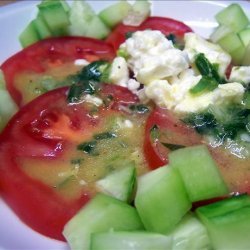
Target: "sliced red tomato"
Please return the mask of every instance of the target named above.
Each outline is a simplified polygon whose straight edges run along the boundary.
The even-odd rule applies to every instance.
[[[189,146],[201,143],[201,137],[192,129],[188,127],[178,119],[172,113],[166,109],[161,108],[157,107],[149,116],[146,125],[146,131],[145,135],[144,148],[145,156],[148,162],[151,169],[157,168],[167,164],[168,160],[168,154],[172,148],[176,147]]]
[[[133,32],[139,30],[147,30],[145,29],[159,30],[165,35],[173,34],[180,38],[183,37],[184,34],[188,32],[192,32],[192,29],[188,26],[182,22],[170,18],[160,17],[149,17],[139,26],[131,26],[120,24],[113,30],[106,40],[109,43],[113,46],[116,51],[122,43],[126,40],[126,34],[130,32]]]
[[[40,82],[46,76],[50,79],[51,77],[57,81],[62,81],[67,76],[81,69],[72,63],[77,59],[84,59],[90,62],[102,59],[103,60],[112,60],[115,56],[113,48],[103,41],[89,38],[77,37],[62,37],[58,38],[51,38],[40,41],[24,49],[10,58],[1,65],[4,74],[8,89],[12,97],[19,106],[21,106],[44,92]]]
[[[138,98],[127,89],[122,87],[111,85],[102,85],[100,92],[94,97],[100,99],[104,102],[98,106],[88,95],[80,103],[68,104],[66,100],[68,89],[67,87],[57,89],[40,96],[28,104],[22,107],[18,113],[14,116],[0,136],[0,192],[2,197],[23,221],[36,231],[53,238],[63,240],[62,231],[64,225],[96,192],[95,181],[106,176],[109,172],[126,165],[131,157],[135,155],[133,161],[138,161],[137,168],[138,173],[144,173],[148,168],[143,153],[144,124],[148,115],[130,111],[129,106],[138,104]],[[127,126],[128,122],[134,126]]]

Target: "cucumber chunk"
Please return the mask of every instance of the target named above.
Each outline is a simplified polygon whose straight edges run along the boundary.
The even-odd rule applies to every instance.
[[[228,190],[221,176],[216,164],[205,145],[198,145],[200,146],[195,146],[179,149],[170,153],[169,156],[169,161],[170,165],[177,170],[180,174],[183,180],[188,195],[191,202],[208,199],[215,197],[224,195],[228,193]]]
[[[238,4],[235,3],[230,5],[218,13],[217,13],[215,17],[219,24],[225,25],[235,32],[237,32],[245,28],[249,23],[249,22],[248,18],[239,4]]]
[[[246,48],[245,53],[245,54],[242,61],[242,65],[247,66],[249,66],[250,64],[250,41]]]
[[[219,25],[213,32],[210,36],[210,40],[214,43],[215,43],[225,36],[230,33],[232,33],[232,31],[228,26],[224,25]]]
[[[32,20],[22,32],[19,36],[19,40],[23,48],[28,46],[40,40],[38,33],[34,25],[33,21]]]
[[[130,231],[143,230],[143,226],[141,221],[135,208],[112,197],[102,194],[98,194],[85,206],[66,224],[64,228],[63,233],[70,246],[72,250],[85,249],[90,249],[90,238],[92,233],[102,232],[106,232],[110,230],[123,231]]]
[[[177,171],[169,166],[165,166],[157,169],[146,174],[142,176],[138,179],[138,187],[135,199],[135,205],[144,225],[147,230],[164,234],[170,232],[177,224],[187,212],[191,208],[191,204],[189,200],[182,180]]]
[[[139,26],[149,15],[150,17],[151,9],[151,4],[149,1],[145,0],[138,0],[132,5],[132,9],[129,12],[127,16],[123,18],[123,24],[133,26]]]
[[[246,195],[242,195],[233,197],[214,203],[198,208],[196,212],[198,216],[207,229],[214,249],[227,250],[233,250],[237,249],[242,250],[250,249],[249,230],[250,232],[250,196]]]
[[[127,1],[120,1],[110,6],[103,10],[99,13],[99,16],[104,23],[109,27],[112,28],[123,20],[128,14],[132,7],[131,6]]]
[[[98,233],[92,234],[91,239],[91,250],[153,250],[161,250],[172,249],[172,237],[154,233],[146,232],[111,232],[109,233]]]
[[[0,71],[0,131],[2,131],[5,126],[12,116],[17,112],[18,108],[14,101],[12,99],[9,93],[6,88],[5,83],[4,76],[1,70]]]
[[[128,166],[123,169],[114,172],[109,175],[103,179],[99,180],[96,182],[96,186],[100,192],[110,195],[122,201],[127,202],[131,200],[131,196],[134,190],[136,179],[136,171],[134,162],[130,162],[130,166]]]
[[[69,17],[71,25],[69,27],[69,33],[70,35],[91,37],[100,39],[104,38],[108,35],[110,31],[109,29],[95,13],[89,4],[84,1],[79,1],[75,0],[72,4],[69,14]]]
[[[247,29],[244,29],[239,32],[239,36],[245,47],[247,47],[250,42],[250,28],[245,28]]]
[[[238,34],[232,32],[228,34],[219,40],[218,39],[218,44],[226,51],[232,56],[232,60],[235,65],[240,65],[243,59],[245,52],[245,47]]]
[[[39,38],[39,40],[42,39],[49,37],[53,36],[52,35],[51,30],[50,32],[49,28],[41,16],[42,15],[38,15],[33,21],[34,26],[38,34]]]
[[[49,28],[53,35],[66,35],[67,33],[68,25],[70,24],[68,15],[63,4],[59,1],[54,1],[46,0],[37,6],[39,10],[39,14],[42,17]]]
[[[212,249],[211,243],[209,238],[208,233],[205,227],[194,214],[190,212],[186,215],[185,216],[170,235],[171,236],[173,236],[173,244],[171,249],[174,250],[199,250],[204,249],[202,250],[208,249],[206,250]]]

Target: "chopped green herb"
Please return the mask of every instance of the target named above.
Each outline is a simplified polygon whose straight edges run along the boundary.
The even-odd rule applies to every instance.
[[[82,151],[88,154],[94,153],[92,152],[95,150],[97,143],[96,141],[91,141],[89,142],[85,142],[81,144],[80,143],[77,147],[77,149]]]
[[[150,130],[150,136],[153,141],[157,140],[158,139],[159,139],[160,134],[159,129],[157,125],[153,125],[151,129]]]
[[[183,145],[173,144],[161,142],[161,144],[165,146],[167,148],[172,151],[186,147]]]
[[[114,133],[112,132],[102,132],[104,133],[97,134],[93,136],[95,138],[93,139],[99,140],[108,139],[115,138],[118,136]]]
[[[69,162],[73,165],[79,165],[83,162],[83,158],[79,158],[77,159],[73,159]]]
[[[176,36],[172,33],[171,33],[165,37],[167,38],[167,39],[173,42],[173,44],[176,44]]]
[[[130,104],[129,109],[134,112],[143,114],[149,112],[149,109],[146,105],[140,104],[136,105],[131,105]]]
[[[195,64],[201,74],[201,75],[210,77],[211,78],[212,78],[219,83],[222,83],[222,80],[219,75],[217,70],[218,66],[215,66],[209,62],[209,61],[205,56],[203,53],[199,53],[196,57],[195,60]]]
[[[130,32],[126,32],[125,35],[126,40],[127,39],[131,38],[134,32],[128,31]]]
[[[190,93],[194,95],[204,94],[202,93],[206,92],[209,92],[217,88],[218,84],[218,82],[213,78],[209,76],[202,76],[202,77],[198,83],[189,90]]]

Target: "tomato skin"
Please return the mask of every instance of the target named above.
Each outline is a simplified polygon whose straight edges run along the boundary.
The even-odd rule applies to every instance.
[[[63,228],[66,222],[76,214],[79,209],[83,206],[91,199],[91,195],[85,192],[73,199],[67,199],[55,192],[53,188],[33,178],[20,168],[18,159],[45,159],[51,161],[61,156],[66,148],[71,137],[67,137],[67,129],[72,131],[70,135],[79,135],[79,131],[84,132],[83,127],[88,134],[88,126],[94,126],[98,119],[89,118],[82,108],[75,105],[67,105],[66,98],[69,89],[66,87],[57,89],[40,96],[21,108],[10,121],[0,136],[0,192],[1,196],[19,217],[24,222],[36,231],[46,236],[60,240],[64,240],[62,233]],[[109,112],[109,108],[113,112],[119,112],[119,106],[137,102],[138,98],[128,90],[120,86],[108,85],[103,85],[103,91],[100,95],[104,98],[111,95],[113,96],[112,102],[104,112]],[[71,120],[69,124],[69,128],[64,128],[62,122],[60,112],[69,116]],[[43,132],[43,128],[48,131],[52,127],[52,134]],[[61,134],[61,128],[66,132]],[[102,109],[100,115],[104,115]],[[56,131],[57,125],[59,125],[58,131]]]
[[[188,26],[186,25],[182,22],[169,18],[162,17],[158,17],[154,16],[155,17],[149,17],[139,26],[130,26],[122,24],[122,23],[115,27],[115,29],[111,33],[106,40],[106,42],[107,42],[113,46],[116,51],[122,43],[126,40],[126,33],[130,32],[134,32],[138,30],[152,29],[153,30],[159,30],[165,35],[173,34],[181,38],[184,34],[188,32],[192,32],[192,29]]]
[[[49,38],[38,42],[26,48],[14,55],[8,59],[1,65],[1,69],[4,74],[7,88],[15,102],[20,106],[22,106],[22,93],[16,88],[15,83],[15,77],[19,74],[23,72],[33,72],[40,73],[44,72],[48,65],[59,64],[76,60],[77,59],[85,59],[90,62],[102,59],[110,61],[115,57],[115,53],[112,47],[108,44],[103,41],[95,39],[82,37],[61,37],[59,38]]]
[[[189,146],[201,143],[201,138],[193,129],[189,128],[183,123],[175,117],[173,115],[169,110],[160,107],[156,107],[153,112],[149,116],[146,125],[144,145],[144,152],[150,168],[153,169],[163,166],[168,163],[168,158],[167,156],[170,150],[163,146],[159,140],[153,140],[151,137],[151,129],[156,125],[159,129],[160,133],[165,132],[169,133],[170,137],[169,143],[173,144],[177,144],[187,146]]]

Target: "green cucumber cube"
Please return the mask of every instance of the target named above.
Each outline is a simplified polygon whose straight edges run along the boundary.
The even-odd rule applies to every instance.
[[[148,232],[110,232],[106,233],[98,233],[92,234],[91,239],[91,250],[163,250],[172,249],[172,237],[154,233]]]
[[[249,20],[248,18],[239,4],[233,3],[218,13],[217,13],[215,17],[218,22],[223,25],[227,25],[229,27],[235,32],[237,32],[243,29],[249,24]]]
[[[249,28],[244,29],[239,32],[239,36],[245,47],[247,47],[250,42],[250,27],[247,27]]]
[[[228,190],[224,182],[216,164],[205,145],[199,145],[197,146],[187,147],[174,151],[169,154],[169,161],[170,165],[178,171],[182,178],[188,195],[191,202],[208,199],[224,195],[228,193]]]
[[[142,176],[138,179],[138,186],[136,195],[135,200],[135,205],[138,212],[146,229],[153,232],[163,233],[164,234],[170,232],[177,224],[187,212],[191,207],[191,203],[188,198],[183,182],[177,171],[169,166],[165,166],[157,169],[146,174]]]
[[[113,172],[104,178],[97,181],[96,184],[97,189],[101,192],[107,194],[125,202],[129,202],[133,193],[135,187],[136,179],[136,170],[134,162],[130,162],[131,165],[124,168],[120,170]]]
[[[38,15],[36,18],[36,19],[33,20],[34,26],[38,34],[40,39],[42,39],[47,38],[52,36],[52,34],[47,25],[41,16],[42,15]]]
[[[207,250],[212,249],[212,248],[209,236],[206,228],[193,213],[189,212],[181,221],[170,235],[167,236],[173,236],[173,244],[171,249],[174,250],[202,250],[200,249]]]
[[[143,230],[144,228],[142,223],[135,208],[127,204],[112,197],[102,194],[98,194],[86,205],[66,224],[64,228],[63,233],[72,250],[85,249],[90,249],[90,238],[92,233],[102,232],[106,232],[110,230],[123,231],[130,231]]]
[[[247,66],[249,66],[250,64],[250,41],[246,48],[245,53],[245,54],[242,61],[242,65]]]
[[[216,42],[225,36],[230,33],[232,33],[232,31],[228,26],[224,25],[219,25],[213,32],[210,36],[210,40],[214,43],[218,43]]]
[[[96,38],[100,39],[104,38],[108,35],[110,31],[109,29],[96,14],[89,4],[87,2],[83,1],[79,1],[75,0],[72,4],[71,8],[69,12],[69,17],[70,21],[69,32],[70,35],[79,36],[84,36]]]
[[[235,65],[239,65],[242,63],[243,57],[245,53],[245,47],[238,34],[237,34],[233,32],[231,33],[229,33],[225,36],[219,40],[218,39],[218,44],[226,51],[232,56],[232,60]]]
[[[59,1],[50,1],[48,0],[43,2],[37,6],[39,10],[39,15],[43,18],[49,29],[53,34],[54,35],[63,35],[67,34],[67,30],[69,25],[70,24],[68,15],[66,11],[65,10],[65,6]]]
[[[33,22],[32,20],[22,32],[19,36],[19,40],[23,48],[28,46],[40,40],[39,36]]]
[[[110,6],[103,10],[99,13],[99,16],[104,23],[109,27],[111,28],[113,27],[122,21],[128,14],[132,7],[127,1],[120,1]]]
[[[201,207],[196,210],[196,213],[200,219],[207,229],[214,249],[227,250],[245,250],[250,249],[250,241],[249,237],[250,227],[250,195],[241,195],[233,197],[214,203]]]

